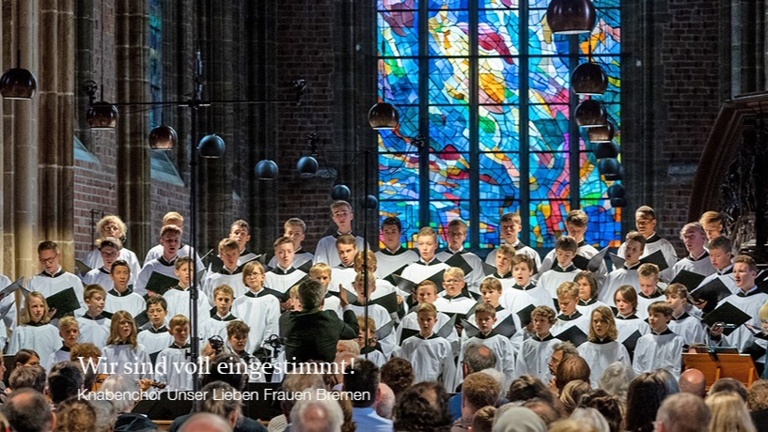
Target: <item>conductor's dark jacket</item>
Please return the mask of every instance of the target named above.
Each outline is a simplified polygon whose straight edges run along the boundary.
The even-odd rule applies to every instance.
[[[286,348],[286,361],[291,362],[302,362],[312,360],[331,362],[335,361],[337,343],[341,339],[347,340],[357,338],[359,329],[355,312],[346,309],[343,314],[344,321],[340,320],[334,311],[317,309],[309,312],[292,312],[289,316],[284,328]]]

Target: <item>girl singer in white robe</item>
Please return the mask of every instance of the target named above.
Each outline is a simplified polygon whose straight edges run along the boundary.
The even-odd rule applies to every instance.
[[[618,331],[612,311],[607,306],[599,306],[592,311],[588,341],[578,347],[579,355],[589,364],[591,372],[590,377],[591,385],[596,388],[605,369],[611,364],[617,362],[621,362],[631,366],[631,360],[626,348],[621,343],[617,341]]]

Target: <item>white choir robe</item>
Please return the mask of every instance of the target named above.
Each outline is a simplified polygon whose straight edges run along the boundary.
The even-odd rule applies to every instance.
[[[517,357],[514,378],[524,375],[531,375],[540,379],[543,383],[548,384],[552,377],[550,373],[548,364],[554,351],[554,346],[562,342],[550,334],[542,339],[536,336],[532,336],[524,341]]]
[[[401,321],[397,327],[395,337],[396,341],[400,346],[404,342],[403,337],[403,330],[421,331],[420,330],[417,313],[419,308],[415,307],[413,311],[407,314]],[[454,326],[451,330],[451,332],[445,339],[451,344],[454,357],[458,356],[460,351],[460,341],[459,336]],[[451,318],[450,316],[438,311],[436,323],[434,327],[436,333],[440,331],[444,326],[450,322]]]
[[[154,246],[148,251],[144,260],[145,264],[150,261],[162,257],[164,252],[163,246],[160,244]],[[189,257],[191,248],[188,244],[184,244],[178,249],[177,254],[178,257]],[[195,253],[199,269],[205,269],[205,268],[199,255],[199,253]]]
[[[190,320],[194,318],[190,314],[190,287],[182,290],[178,285],[166,291],[163,295],[168,305],[167,317],[170,319],[179,314],[186,316]],[[210,307],[210,303],[208,297],[203,291],[198,289],[197,312],[198,310],[198,325],[202,325],[208,318],[208,311]]]
[[[379,367],[383,366],[388,360],[386,356],[383,353],[383,352],[373,347],[369,347],[369,349],[364,349],[366,348],[361,349],[361,353],[359,357],[360,358],[366,359],[372,362]]]
[[[419,257],[415,251],[401,247],[396,252],[391,252],[385,248],[375,253],[377,260],[376,278],[384,278],[396,271],[414,262],[418,261]]]
[[[324,303],[321,310],[331,310],[335,312],[339,318],[339,319],[343,320],[343,309],[341,306],[339,297],[329,293],[327,293],[324,299]]]
[[[625,285],[633,286],[639,293],[639,277],[637,270],[640,264],[638,263],[630,267],[626,267],[614,270],[608,276],[605,283],[599,291],[598,300],[610,306],[615,306],[614,295],[620,286]]]
[[[646,320],[649,315],[648,311],[648,307],[652,304],[659,301],[666,302],[666,298],[661,289],[657,287],[657,289],[654,293],[647,297],[642,291],[638,290],[637,293],[637,299],[638,303],[636,315],[641,319]]]
[[[539,271],[542,267],[542,261],[540,255],[532,248],[524,244],[518,240],[513,246],[515,250],[516,254],[522,254],[526,255],[530,257],[534,260],[535,269],[531,269],[535,271]],[[496,267],[496,259],[498,248],[496,248],[489,253],[486,257],[485,262],[489,265]]]
[[[761,306],[768,301],[768,294],[757,288],[754,288],[748,292],[746,297],[742,297],[736,294],[733,294],[723,299],[718,305],[718,307],[727,302],[739,309],[743,312],[753,318],[745,323],[750,324],[758,329],[761,328],[761,324],[758,313]],[[727,346],[734,346],[738,348],[739,352],[743,352],[754,343],[765,349],[767,341],[760,339],[754,341],[753,334],[743,325],[735,329],[728,335],[723,337]]]
[[[135,348],[129,344],[110,344],[102,349],[102,361],[99,362],[99,367],[105,367],[109,368],[107,373],[122,374],[134,379],[134,380],[147,379],[153,379],[153,372],[152,363],[146,348],[139,343]]]
[[[516,280],[512,276],[511,271],[504,275],[502,275],[497,271],[490,275],[486,276],[486,278],[492,278],[496,279],[501,283],[502,289],[502,294],[507,291],[511,289],[516,284]]]
[[[83,276],[82,281],[83,285],[88,285],[95,284],[99,285],[107,291],[113,290],[114,284],[110,272],[103,267],[97,269],[93,269]],[[128,287],[135,285],[135,278],[134,274],[131,274],[128,283]]]
[[[138,337],[138,343],[142,346],[144,346],[147,352],[150,357],[158,353],[173,343],[173,338],[170,334],[166,325],[156,329],[152,327],[151,323],[147,323],[145,329],[139,332]]]
[[[403,278],[415,283],[418,284],[434,275],[450,267],[436,258],[426,264],[420,260],[409,265],[404,269],[401,275]],[[443,288],[439,286],[437,288],[439,292]]]
[[[35,325],[23,324],[18,326],[13,333],[8,347],[7,354],[11,355],[16,353],[23,348],[31,349],[38,353],[41,361],[41,366],[47,370],[50,369],[50,364],[47,364],[52,354],[61,347],[61,339],[58,329],[50,324]]]
[[[231,313],[250,326],[248,342],[246,349],[249,353],[253,353],[256,349],[260,348],[263,341],[267,338],[274,334],[279,335],[278,321],[280,316],[280,301],[274,296],[262,289],[257,294],[250,290],[245,294],[234,301]]]
[[[75,294],[81,306],[82,307],[74,311],[75,316],[82,314],[87,310],[84,300],[84,290],[82,282],[77,276],[71,273],[59,270],[55,275],[51,276],[44,272],[33,277],[28,283],[27,288],[30,291],[38,291],[46,298],[63,291],[69,288],[73,288]]]
[[[596,248],[582,240],[578,245],[577,254],[578,255],[588,259],[592,258],[600,252]],[[556,254],[556,249],[552,249],[542,260],[538,275],[552,268],[557,263]],[[605,283],[608,272],[607,267],[603,261],[597,271],[594,274],[597,280],[599,287]]]
[[[511,315],[511,312],[501,306],[496,307],[496,320],[493,326],[494,329]],[[512,344],[513,354],[516,356],[522,343],[522,337],[518,337],[519,331],[519,327],[515,326],[516,331],[514,335],[508,338]],[[476,318],[476,314],[472,314],[466,318],[467,322],[477,328]],[[466,342],[470,339],[466,332],[462,332],[460,339],[461,341],[461,347],[466,346]],[[514,324],[514,317],[513,322]]]
[[[683,339],[686,346],[689,346],[695,344],[708,344],[708,336],[704,325],[699,318],[693,316],[686,312],[685,312],[679,317],[673,317],[668,326],[676,334],[680,335]]]
[[[588,336],[591,322],[591,317],[583,315],[577,310],[569,317],[567,317],[561,313],[557,317],[555,324],[551,328],[551,333],[556,337],[574,326],[579,328],[584,334]]]
[[[462,355],[457,364],[463,364],[463,355],[466,349],[472,345],[484,345],[495,353],[497,360],[495,369],[503,373],[505,380],[504,389],[510,384],[515,374],[516,353],[514,348],[508,337],[491,332],[490,334],[484,335],[478,332],[478,334],[468,339],[466,343],[462,346]]]
[[[110,334],[111,326],[111,319],[103,315],[100,315],[95,319],[85,314],[81,316],[77,317],[80,333],[78,340],[80,342],[89,342],[99,347],[105,346]]]
[[[576,275],[582,272],[572,264],[564,269],[557,262],[553,268],[540,274],[537,285],[548,292],[553,299],[557,300],[557,290],[560,285],[565,282],[573,282]]]
[[[105,302],[104,311],[113,314],[119,310],[125,310],[135,317],[146,310],[146,303],[144,298],[134,292],[130,288],[123,292],[122,294],[113,289],[108,291]]]
[[[341,233],[336,233],[338,234],[326,236],[320,239],[317,244],[313,261],[314,264],[321,263],[325,263],[334,268],[341,264],[336,246],[336,242]],[[364,238],[355,235],[356,239],[357,250],[361,251],[365,250]]]
[[[328,288],[329,292],[338,293],[340,285],[346,288],[353,293],[355,292],[354,288],[350,289],[353,285],[357,274],[354,267],[346,267],[340,264],[332,268],[331,273],[331,280]]]
[[[443,291],[438,294],[438,298],[435,300],[434,305],[438,311],[450,315],[457,314],[466,316],[471,309],[477,304],[476,300],[461,294],[454,297],[449,297],[446,291]],[[459,319],[457,317],[457,323],[460,323]]]
[[[479,287],[481,282],[485,277],[483,262],[477,255],[462,248],[462,250],[455,252],[449,249],[437,253],[436,258],[445,263],[457,253],[462,255],[462,257],[472,269],[469,273],[465,274],[465,280],[467,288],[471,291],[478,293],[480,293]]]
[[[193,390],[193,374],[189,372],[192,366],[185,366],[192,364],[189,358],[189,343],[182,348],[174,344],[164,349],[159,353],[155,362],[155,371],[154,380],[158,382],[166,384],[165,391],[189,391]]]
[[[725,286],[729,288],[732,294],[736,294],[740,289],[736,286],[735,280],[733,274],[733,263],[727,267],[721,271],[717,271],[714,273],[706,277],[699,285],[699,287],[703,286],[711,282],[715,278],[719,279]]]
[[[588,316],[586,317],[591,317],[593,311],[598,307],[602,306],[609,307],[608,305],[602,302],[595,299],[590,300],[586,301],[579,299],[577,306],[577,310],[583,315]]]
[[[387,309],[380,305],[376,304],[368,304],[368,316],[374,320],[377,331],[388,326],[390,328],[388,333],[381,336],[378,341],[386,358],[390,358],[397,345],[395,338],[394,323]],[[350,309],[354,312],[357,317],[365,317],[365,306],[358,304],[350,304]]]
[[[312,252],[303,250],[303,248],[296,251],[295,252],[293,263],[293,267],[298,268],[308,262],[312,262],[314,258],[314,254]],[[273,256],[270,260],[268,264],[269,269],[276,268],[278,264],[277,256]]]
[[[62,345],[59,349],[52,353],[51,354],[48,359],[45,363],[49,365],[46,372],[50,373],[51,368],[58,363],[66,361],[70,361],[71,357],[71,352],[70,348]],[[78,360],[74,361],[79,364]]]
[[[138,274],[134,288],[134,292],[142,296],[147,294],[146,286],[153,272],[155,272],[172,278],[178,280],[178,278],[175,274],[175,260],[172,262],[168,262],[163,257],[147,262]]]
[[[243,280],[242,268],[238,267],[233,273],[231,273],[223,267],[219,272],[210,272],[206,275],[205,282],[203,286],[203,290],[207,296],[211,306],[215,306],[214,299],[214,289],[221,285],[228,285],[234,290],[234,298],[237,298],[245,294],[248,289],[244,283]]]
[[[579,354],[586,362],[590,368],[590,380],[592,388],[597,388],[599,381],[602,376],[605,369],[613,363],[618,362],[631,366],[631,359],[624,345],[617,341],[603,340],[605,341],[588,341],[584,343],[577,348]]]
[[[671,373],[677,380],[680,377],[682,364],[682,357],[684,341],[680,336],[668,329],[660,334],[651,332],[640,337],[635,348],[632,366],[636,375],[646,372],[651,372],[656,369],[665,369]]]
[[[637,332],[638,332],[640,336],[647,334],[651,332],[650,327],[646,321],[639,318],[635,313],[627,317],[624,317],[620,315],[616,315],[615,320],[618,333],[617,341],[625,345],[625,342]],[[632,356],[635,350],[631,350],[630,355]]]
[[[668,268],[660,272],[660,279],[665,282],[669,282],[672,278],[672,269],[677,261],[677,254],[673,245],[667,240],[654,233],[651,237],[646,239],[644,251],[641,258],[648,256],[660,250],[668,265]],[[617,255],[622,258],[625,258],[626,242],[623,242],[617,252]]]
[[[210,319],[206,320],[203,326],[201,326],[201,332],[204,339],[201,344],[204,345],[208,343],[208,339],[214,336],[220,336],[224,342],[228,340],[227,329],[228,324],[233,321],[242,321],[231,313],[224,317],[219,316],[215,308],[213,308],[210,315]]]
[[[705,276],[717,273],[709,258],[709,253],[705,250],[701,257],[695,258],[689,255],[679,260],[672,268],[672,278],[676,277],[681,270],[685,270]]]
[[[141,265],[135,253],[127,248],[122,248],[119,253],[119,260],[123,260],[127,262],[132,276],[137,275],[141,269]],[[97,249],[93,249],[88,254],[84,263],[92,269],[99,269],[103,267],[104,263],[101,255],[101,251]]]
[[[530,305],[535,306],[547,306],[555,310],[552,298],[548,292],[542,288],[530,283],[524,289],[515,284],[509,289],[503,292],[500,299],[500,303],[504,309],[509,310],[513,317],[514,322],[517,329],[523,328],[522,322],[518,313]]]
[[[286,292],[300,281],[308,274],[294,267],[287,269],[283,269],[279,267],[276,267],[265,273],[265,283],[264,285],[282,293]]]
[[[456,371],[451,345],[448,341],[434,334],[426,338],[420,333],[412,337],[408,338],[398,350],[396,356],[407,359],[413,366],[415,376],[414,383],[429,381],[440,381],[448,392],[454,392],[457,385],[455,381]]]
[[[2,317],[5,327],[12,332],[16,328],[17,322],[17,312],[15,297],[15,293],[12,295],[7,295],[0,300],[0,317]],[[0,290],[4,289],[13,282],[6,276],[0,273]]]

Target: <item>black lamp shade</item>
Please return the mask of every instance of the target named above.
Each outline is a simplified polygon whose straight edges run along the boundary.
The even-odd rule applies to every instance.
[[[608,78],[602,67],[597,64],[589,62],[579,65],[574,71],[571,78],[571,86],[575,93],[581,95],[601,95],[605,93],[608,85]]]
[[[0,78],[0,94],[7,99],[25,99],[27,100],[32,98],[37,88],[37,81],[35,76],[29,70],[21,68],[10,68]]]
[[[310,156],[304,156],[299,159],[297,166],[297,170],[302,177],[308,177],[312,176],[316,174],[319,168],[318,161],[314,157]]]
[[[607,180],[615,180],[619,179],[621,175],[620,164],[618,160],[614,158],[609,158],[605,159],[600,159],[598,162],[598,170],[600,174]]]
[[[613,140],[615,133],[615,128],[613,124],[608,120],[605,125],[592,128],[588,128],[588,138],[590,142],[595,143],[605,143],[610,142]]]
[[[368,114],[369,123],[372,128],[376,130],[380,130],[393,129],[397,127],[399,123],[399,114],[393,105],[385,102],[380,102],[372,106]]]
[[[153,149],[158,149],[165,150],[174,148],[177,144],[177,140],[178,140],[176,131],[172,127],[163,124],[163,125],[153,128],[150,132],[148,137],[150,146]]]
[[[255,172],[259,180],[275,180],[278,176],[279,172],[278,165],[272,160],[265,159],[258,162],[255,168]]]
[[[593,99],[588,99],[581,102],[577,107],[575,111],[575,116],[578,126],[589,128],[601,126],[605,125],[607,121],[607,114],[605,109],[601,103]]]
[[[119,113],[117,107],[105,101],[99,101],[91,104],[88,109],[86,115],[86,121],[91,129],[115,129],[119,117]]]
[[[348,201],[351,196],[351,191],[347,186],[343,184],[339,184],[334,186],[331,190],[331,198],[334,200],[341,200]]]
[[[546,17],[549,26],[553,33],[558,34],[574,34],[587,33],[591,32],[595,25],[596,21],[596,10],[591,0],[552,0],[548,5]]]
[[[624,198],[613,198],[611,199],[610,200],[611,206],[615,208],[621,208],[626,207],[627,203],[626,199]]]
[[[202,138],[199,143],[198,148],[199,155],[204,158],[219,158],[223,157],[225,150],[225,143],[222,138],[215,134],[210,134]]]
[[[367,195],[365,198],[364,207],[367,209],[371,209],[373,210],[377,208],[378,204],[378,200],[376,196],[372,195]]]
[[[594,146],[594,151],[596,159],[602,159],[617,158],[619,154],[619,148],[615,143],[611,142],[607,142],[605,143],[599,143]]]
[[[611,199],[625,198],[625,191],[622,185],[618,184],[614,184],[608,188],[608,197]]]

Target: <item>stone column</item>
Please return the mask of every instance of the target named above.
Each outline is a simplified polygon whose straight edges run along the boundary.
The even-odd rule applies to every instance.
[[[117,136],[118,196],[118,211],[128,227],[129,236],[125,245],[142,257],[156,243],[151,235],[150,229],[151,209],[151,163],[147,140],[148,128],[148,115],[146,111],[133,112],[136,108],[123,108],[118,124]],[[116,53],[117,93],[115,100],[122,102],[141,102],[150,100],[148,73],[149,48],[148,39],[148,12],[146,2],[130,0],[117,0],[115,15],[115,49],[111,52],[105,45],[105,51]]]

